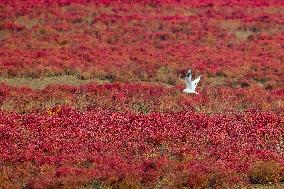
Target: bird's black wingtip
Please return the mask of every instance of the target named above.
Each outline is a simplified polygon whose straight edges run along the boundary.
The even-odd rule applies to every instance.
[[[189,77],[191,73],[191,69],[190,71],[189,69],[186,75],[186,77]]]

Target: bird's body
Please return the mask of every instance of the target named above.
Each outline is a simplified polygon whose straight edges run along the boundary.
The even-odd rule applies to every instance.
[[[188,93],[200,94],[195,91],[197,85],[200,80],[201,76],[197,77],[196,79],[192,81],[191,78],[192,78],[191,71],[190,69],[187,73],[185,80],[186,84],[186,88],[181,92]]]

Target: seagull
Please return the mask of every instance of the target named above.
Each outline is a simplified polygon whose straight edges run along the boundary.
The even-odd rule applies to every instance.
[[[181,92],[187,93],[191,93],[200,94],[195,91],[197,85],[200,80],[201,76],[199,76],[194,80],[192,82],[191,78],[192,79],[191,71],[190,69],[187,73],[185,80],[186,84],[186,88]]]

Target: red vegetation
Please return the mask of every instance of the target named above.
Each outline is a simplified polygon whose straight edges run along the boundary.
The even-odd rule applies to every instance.
[[[284,39],[284,2],[275,0],[271,1],[258,0],[250,1],[219,0],[214,2],[208,1],[130,1],[118,2],[110,0],[90,1],[78,0],[18,1],[0,0],[0,79],[15,78],[30,79],[64,75],[72,75],[82,80],[93,79],[97,81],[102,80],[109,83],[103,84],[92,83],[80,86],[54,85],[41,89],[33,89],[25,87],[12,87],[4,83],[0,83],[0,188],[136,188],[227,188],[240,186],[252,183],[278,183],[284,181],[284,148],[283,144],[284,124],[284,79],[283,49]],[[184,86],[183,76],[190,67],[196,75],[204,75],[197,89],[200,95],[189,95],[180,93]]]
[[[28,113],[36,111],[45,111],[54,106],[66,105],[75,107],[81,110],[91,110],[95,109],[100,110],[104,109],[106,110],[122,112],[136,112],[140,113],[159,112],[191,112],[195,111],[209,113],[236,112],[241,112],[252,109],[256,109],[260,111],[272,111],[280,113],[284,111],[284,100],[283,89],[281,88],[268,91],[260,87],[232,88],[229,86],[207,87],[202,90],[200,95],[190,96],[180,92],[185,86],[171,87],[160,84],[139,83],[133,84],[113,83],[115,84],[103,84],[99,85],[94,83],[75,87],[76,86],[58,85],[49,86],[44,89],[33,90],[28,88],[22,88],[10,87],[6,85],[0,85],[0,107],[5,110],[11,111],[15,111],[19,113]]]
[[[170,2],[166,3],[102,3],[93,3],[73,4],[68,1],[46,1],[50,6],[44,7],[44,3],[40,1],[36,3],[12,1],[0,7],[2,20],[0,24],[1,33],[0,64],[0,72],[8,76],[29,76],[34,77],[64,74],[74,74],[91,78],[102,78],[117,81],[158,81],[175,84],[189,67],[207,76],[223,76],[229,79],[246,77],[249,83],[263,79],[263,83],[274,87],[283,86],[282,76],[284,75],[282,46],[283,42],[283,24],[284,16],[281,12],[281,6],[277,7],[280,2],[253,1],[233,6],[233,1],[226,2],[220,1],[215,4],[204,2],[200,3],[196,1],[183,4]],[[227,5],[232,6],[219,6],[220,2]],[[168,77],[159,77],[159,73]]]
[[[234,184],[233,179],[247,180],[246,175],[254,161],[260,161],[275,160],[283,167],[283,142],[281,137],[284,131],[283,124],[283,117],[271,112],[256,112],[252,111],[240,114],[216,115],[208,115],[200,113],[172,113],[164,114],[154,113],[146,115],[137,115],[130,113],[117,113],[105,111],[91,111],[79,112],[65,106],[47,113],[23,115],[6,113],[1,113],[0,118],[2,123],[0,128],[1,142],[0,157],[3,168],[15,171],[19,167],[23,166],[23,162],[27,162],[31,169],[26,167],[25,174],[29,175],[33,170],[38,176],[25,176],[19,184],[29,185],[37,183],[47,187],[52,183],[60,183],[65,179],[70,179],[78,175],[77,185],[83,179],[85,184],[94,180],[108,185],[111,179],[119,180],[130,178],[137,184],[144,186],[148,185],[155,186],[160,178],[171,179],[176,182],[185,182],[184,185],[188,186],[197,184],[197,179],[209,179],[212,174],[224,175],[227,180],[223,180],[224,184]],[[13,179],[17,176],[4,170],[2,177]],[[41,167],[49,166],[49,173],[41,173]],[[47,183],[41,178],[46,176],[52,181]],[[175,186],[181,183],[171,183]]]

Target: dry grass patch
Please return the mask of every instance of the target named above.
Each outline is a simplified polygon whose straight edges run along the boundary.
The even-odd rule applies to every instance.
[[[42,77],[38,78],[24,77],[14,77],[10,78],[6,77],[0,77],[0,82],[2,82],[9,85],[19,87],[27,87],[35,89],[42,89],[49,85],[58,84],[63,84],[77,86],[83,84],[91,83],[92,82],[103,83],[107,82],[106,80],[92,79],[83,79],[85,80],[80,79],[76,76],[72,75],[62,75],[62,76]]]
[[[277,163],[272,161],[267,162],[259,161],[261,162],[256,162],[251,168],[248,175],[249,179],[252,184],[265,184],[278,183],[283,179],[282,170],[283,172],[281,165]]]

